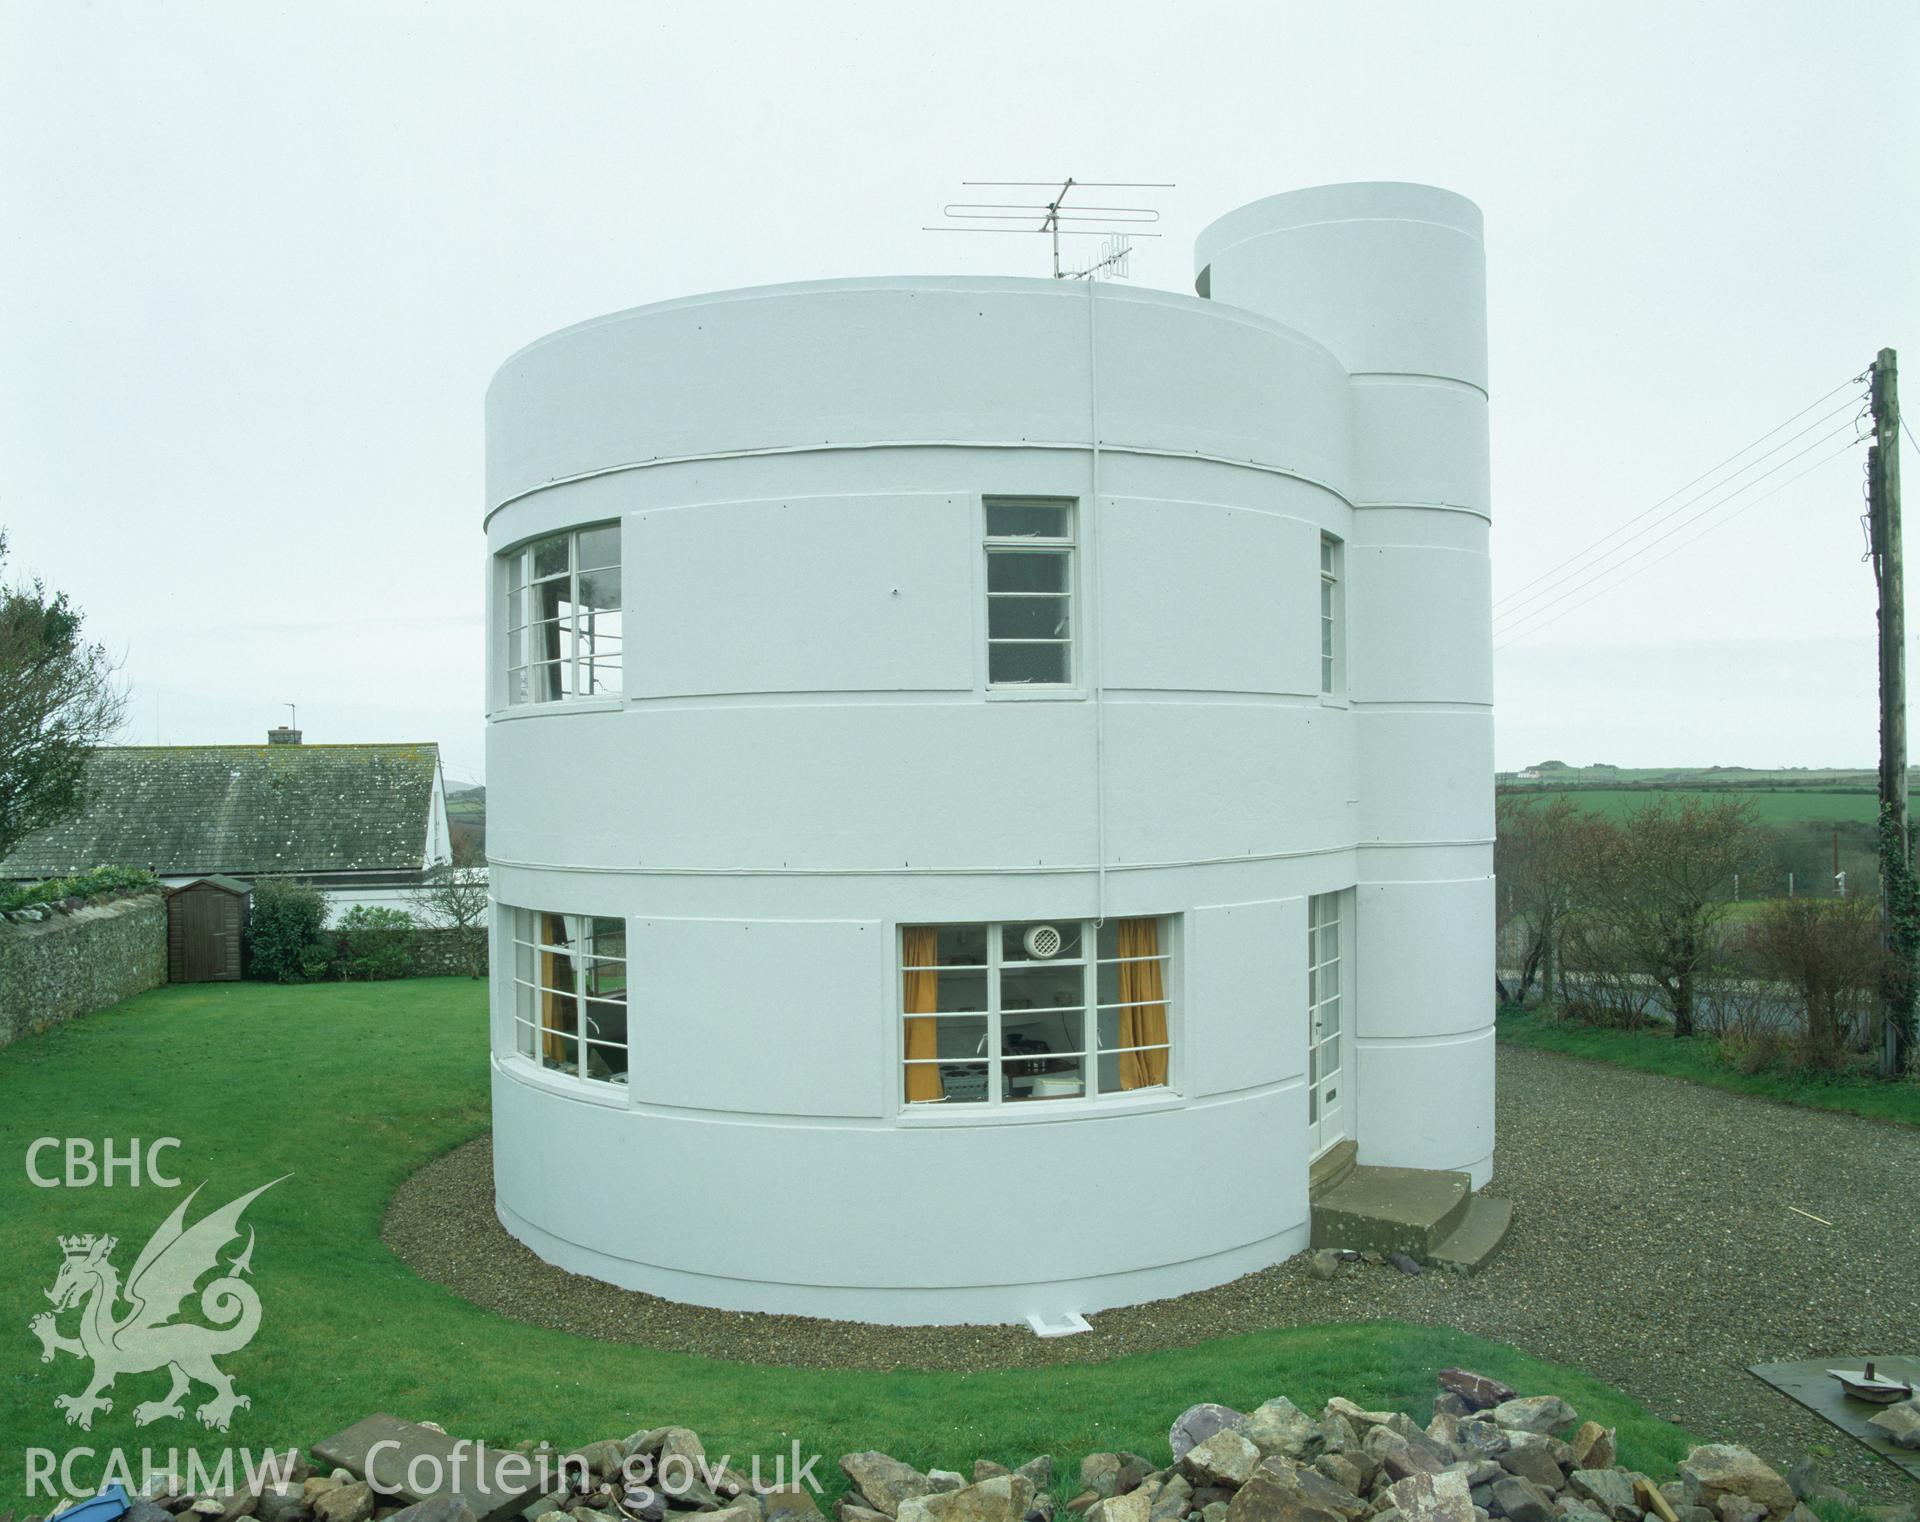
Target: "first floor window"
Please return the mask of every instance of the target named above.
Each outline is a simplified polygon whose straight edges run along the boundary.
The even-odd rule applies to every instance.
[[[506,644],[507,702],[512,705],[621,694],[623,628],[619,524],[605,524],[546,536],[506,554]]]
[[[1329,535],[1322,535],[1320,542],[1320,690],[1323,695],[1335,695],[1338,689],[1340,595],[1340,541]]]
[[[552,1070],[595,1082],[625,1084],[629,1070],[626,923],[620,918],[517,909],[509,909],[513,929],[515,1047],[519,1054]]]
[[[1071,500],[990,498],[985,501],[988,679],[990,686],[1070,685],[1073,679],[1074,517]]]
[[[1168,957],[1164,919],[1140,917],[1098,923],[1073,920],[906,926],[901,931],[905,1101],[996,1104],[1097,1097],[1165,1087],[1169,1076]]]

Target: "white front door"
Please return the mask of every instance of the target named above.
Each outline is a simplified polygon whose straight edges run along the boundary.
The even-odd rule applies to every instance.
[[[1316,895],[1309,899],[1308,958],[1307,1088],[1311,1159],[1347,1137],[1345,1093],[1347,1087],[1344,1056],[1345,1014],[1343,976],[1343,893]]]

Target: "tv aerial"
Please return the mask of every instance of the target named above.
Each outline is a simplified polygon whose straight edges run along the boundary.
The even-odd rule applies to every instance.
[[[951,202],[942,207],[948,224],[989,223],[1020,224],[987,226],[951,225],[923,226],[922,231],[1044,235],[1050,238],[1052,278],[1094,279],[1104,275],[1125,278],[1129,273],[1133,238],[1161,238],[1161,233],[1140,230],[1160,221],[1160,212],[1153,207],[1067,203],[1070,192],[1176,188],[1172,182],[1080,182],[1070,177],[1062,181],[962,181],[964,187],[1009,190],[1052,190],[1054,195],[1046,202]],[[1062,268],[1061,237],[1096,237],[1103,240],[1098,256],[1078,268]]]

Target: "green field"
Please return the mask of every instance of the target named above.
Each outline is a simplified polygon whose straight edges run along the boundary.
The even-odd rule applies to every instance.
[[[1804,788],[1776,788],[1758,787],[1694,789],[1572,787],[1543,790],[1543,795],[1568,796],[1590,812],[1610,818],[1619,818],[1655,800],[1693,797],[1709,803],[1732,797],[1751,803],[1761,824],[1774,827],[1798,823],[1853,823],[1871,825],[1878,816],[1878,797],[1873,789],[1833,791]]]
[[[1858,769],[1657,768],[1565,767],[1543,762],[1535,779],[1516,772],[1497,773],[1496,786],[1501,793],[1571,796],[1590,811],[1613,819],[1659,798],[1696,797],[1709,801],[1734,795],[1752,803],[1762,824],[1776,828],[1798,824],[1873,824],[1877,817],[1878,778],[1875,771]]]
[[[1555,791],[1581,787],[1650,786],[1684,789],[1725,788],[1776,788],[1863,789],[1872,792],[1877,784],[1877,772],[1871,768],[1837,768],[1659,767],[1625,768],[1602,765],[1574,767],[1549,762],[1527,769],[1540,772],[1538,779],[1524,779],[1518,771],[1497,773],[1498,784],[1540,788]]]
[[[978,1455],[1016,1462],[1041,1451],[1070,1466],[1088,1452],[1126,1447],[1164,1461],[1170,1419],[1201,1398],[1245,1406],[1281,1393],[1314,1410],[1334,1393],[1427,1416],[1436,1368],[1463,1362],[1530,1392],[1563,1393],[1586,1415],[1619,1427],[1623,1462],[1664,1473],[1689,1445],[1684,1433],[1592,1378],[1449,1329],[1378,1323],[1267,1330],[1130,1358],[968,1374],[918,1370],[828,1371],[728,1363],[610,1343],[502,1319],[418,1278],[380,1242],[379,1226],[392,1190],[426,1160],[478,1133],[488,1115],[485,984],[460,979],[293,987],[207,984],[164,988],[0,1051],[0,1323],[0,1508],[25,1492],[24,1450],[220,1448],[308,1444],[374,1411],[439,1422],[456,1435],[500,1442],[543,1437],[567,1446],[673,1421],[696,1428],[713,1454],[824,1453],[830,1493],[840,1487],[835,1456],[875,1446],[917,1465],[965,1467]],[[190,1186],[205,1182],[193,1218],[285,1174],[246,1211],[257,1238],[250,1266],[264,1315],[255,1339],[222,1362],[250,1402],[225,1434],[204,1432],[190,1414],[208,1392],[193,1390],[185,1419],[134,1426],[134,1406],[165,1393],[164,1374],[125,1374],[90,1433],[67,1426],[53,1401],[86,1385],[86,1366],[69,1355],[44,1364],[28,1327],[61,1266],[60,1236],[112,1232],[123,1273],[183,1191],[145,1187],[37,1188],[21,1159],[38,1137],[182,1139],[166,1164]],[[1105,1202],[1089,1205],[1110,1230],[1137,1230]],[[813,1180],[822,1211],[838,1209],[837,1180]],[[751,1199],[705,1202],[748,1218]],[[97,1458],[75,1469],[82,1486],[98,1482]]]
[[[1497,785],[1500,795],[1541,801],[1563,796],[1596,817],[1617,822],[1650,804],[1690,799],[1708,803],[1736,800],[1748,804],[1765,835],[1763,857],[1739,884],[1741,900],[1785,897],[1796,884],[1798,893],[1832,892],[1833,872],[1844,871],[1850,884],[1877,883],[1877,777],[1865,772],[1769,772],[1732,768],[1619,770],[1602,768],[1544,770],[1539,780],[1527,780],[1510,773],[1501,773]]]

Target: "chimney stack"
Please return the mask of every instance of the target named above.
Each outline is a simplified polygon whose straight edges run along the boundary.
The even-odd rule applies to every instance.
[[[267,738],[268,745],[300,745],[302,741],[302,731],[282,724],[269,730]]]

